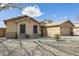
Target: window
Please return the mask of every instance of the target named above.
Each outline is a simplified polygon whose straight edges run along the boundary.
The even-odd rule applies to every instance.
[[[20,33],[25,33],[25,24],[20,24]]]
[[[38,31],[38,27],[39,26],[35,25],[33,27],[33,33],[37,33]]]

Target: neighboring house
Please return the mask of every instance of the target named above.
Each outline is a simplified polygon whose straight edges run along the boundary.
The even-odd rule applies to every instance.
[[[6,26],[6,38],[10,38],[23,37],[29,37],[27,36],[32,37],[37,37],[41,35],[43,37],[47,36],[48,37],[52,37],[57,34],[67,36],[73,35],[73,29],[74,25],[68,20],[64,21],[60,23],[51,23],[39,22],[31,17],[24,15],[25,16],[20,16],[9,19],[4,21]]]
[[[6,28],[0,28],[0,37],[4,37],[5,36]]]
[[[6,26],[6,37],[9,38],[23,37],[26,36],[27,33],[27,36],[31,36],[32,37],[37,36],[41,34],[40,29],[40,23],[34,19],[28,16],[24,15],[25,16],[20,16],[6,20],[4,21]]]
[[[78,24],[74,24],[74,26],[73,31],[74,35],[79,35],[79,24],[77,23]]]
[[[73,23],[68,20],[66,20],[58,23],[51,23],[45,24],[45,26],[48,38],[49,37],[53,37],[55,35],[68,36],[69,36],[73,35],[73,31],[74,25],[72,24]]]

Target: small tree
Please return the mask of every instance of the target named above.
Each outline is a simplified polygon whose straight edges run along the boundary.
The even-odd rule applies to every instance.
[[[23,9],[23,5],[14,3],[0,3],[0,11],[8,9],[11,9],[16,8],[22,10]]]

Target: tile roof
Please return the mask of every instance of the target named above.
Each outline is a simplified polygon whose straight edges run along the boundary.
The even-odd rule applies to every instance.
[[[57,26],[62,24],[68,21],[69,22],[73,25],[69,20],[64,20],[60,22],[50,23],[45,24],[45,26]]]
[[[30,17],[26,15],[21,15],[23,16],[19,16],[8,19],[4,20],[5,24],[7,21],[14,20],[15,20],[15,21],[25,17],[26,19],[27,17],[38,23],[40,23],[40,22],[31,17]]]

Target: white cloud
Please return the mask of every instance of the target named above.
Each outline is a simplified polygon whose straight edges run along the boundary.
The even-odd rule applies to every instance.
[[[68,19],[68,17],[66,16],[62,17],[59,19]]]
[[[64,18],[69,18],[66,16],[64,16]]]
[[[3,21],[0,21],[0,27],[5,27],[5,25]]]
[[[0,24],[4,24],[4,22],[2,21],[0,21]]]
[[[21,11],[23,15],[27,15],[31,17],[38,17],[43,15],[43,14],[38,6],[34,5],[36,6],[29,6],[25,8]]]
[[[56,17],[56,15],[53,15],[53,17]]]

